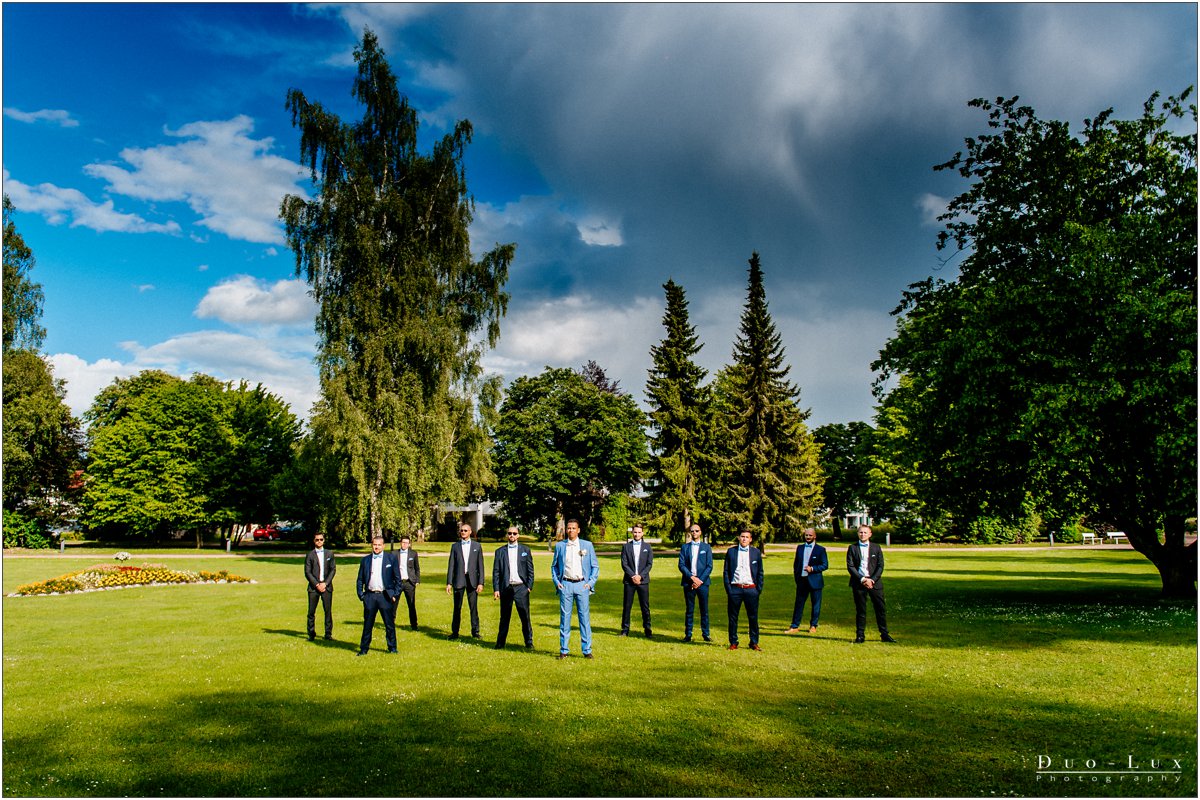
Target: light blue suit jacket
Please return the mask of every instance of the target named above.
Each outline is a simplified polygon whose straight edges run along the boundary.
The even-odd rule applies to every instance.
[[[594,593],[599,571],[598,561],[593,544],[581,537],[578,541],[580,548],[581,565],[584,573],[584,582],[588,584],[590,593]],[[562,588],[567,539],[556,542],[551,570],[551,574],[557,590]]]

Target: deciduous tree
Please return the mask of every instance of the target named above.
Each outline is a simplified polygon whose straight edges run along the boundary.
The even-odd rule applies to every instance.
[[[842,531],[842,520],[847,512],[865,504],[868,493],[868,471],[874,431],[868,423],[856,421],[846,424],[836,423],[827,424],[814,429],[813,438],[821,446],[819,459],[825,479],[822,492],[825,504],[830,508],[834,534],[839,539]]]
[[[44,297],[41,285],[32,281],[29,275],[35,264],[34,255],[16,228],[11,216],[13,208],[8,196],[3,195],[3,350],[6,354],[12,348],[22,348],[37,351],[41,346],[46,332],[40,324]]]
[[[492,482],[476,398],[481,389],[479,360],[485,346],[495,345],[509,296],[503,291],[515,245],[497,246],[475,261],[467,234],[473,208],[462,161],[473,130],[465,119],[434,144],[430,154],[418,153],[418,114],[402,94],[374,34],[367,30],[355,54],[358,70],[352,93],[363,107],[362,119],[349,124],[293,88],[286,103],[301,134],[300,150],[316,188],[315,199],[288,195],[280,206],[287,237],[296,255],[297,273],[306,276],[317,303],[318,360],[323,402],[317,412],[333,457],[345,464],[339,471],[354,499],[354,519],[359,537],[413,525],[442,500],[459,501]]]
[[[549,533],[567,516],[574,515],[590,522],[611,494],[632,491],[638,483],[647,457],[643,414],[630,395],[605,391],[573,369],[547,369],[539,375],[518,377],[508,388],[494,436],[493,456],[498,477],[497,495],[502,501],[505,515],[543,533]]]
[[[937,168],[956,171],[971,184],[949,203],[938,245],[963,252],[957,280],[927,280],[909,288],[897,310],[904,318],[876,364],[883,376],[906,375],[921,403],[907,422],[937,491],[957,517],[997,516],[1017,522],[1034,509],[1051,521],[1085,514],[1125,530],[1132,545],[1157,565],[1167,596],[1195,596],[1196,545],[1185,546],[1185,520],[1196,511],[1196,266],[1196,107],[1184,104],[1190,91],[1159,104],[1157,94],[1148,100],[1139,119],[1117,120],[1108,110],[1085,122],[1076,136],[1065,122],[1041,119],[1014,98],[970,103],[988,114],[989,133],[966,140],[966,149]]]

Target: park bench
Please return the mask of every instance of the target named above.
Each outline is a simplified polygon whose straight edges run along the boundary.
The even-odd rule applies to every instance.
[[[1128,541],[1125,532],[1114,531],[1107,534],[1107,538],[1111,538],[1114,544],[1117,544]]]
[[[1081,532],[1082,543],[1086,545],[1093,544],[1102,543],[1103,539],[1092,532]]]

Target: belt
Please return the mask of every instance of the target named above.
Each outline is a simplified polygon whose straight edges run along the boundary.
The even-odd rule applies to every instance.
[[[736,583],[731,585],[738,588],[756,588],[756,585],[752,583]]]
[[[367,593],[376,594],[383,594],[385,590],[367,590]]]
[[[586,579],[582,578],[578,578],[574,579],[570,578],[564,578],[564,581],[571,582],[582,582]]]

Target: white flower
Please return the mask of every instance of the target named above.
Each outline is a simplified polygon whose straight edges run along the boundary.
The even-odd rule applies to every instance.
[[[115,554],[114,558],[119,561],[123,561],[127,560],[131,557],[129,552],[122,551]]]

